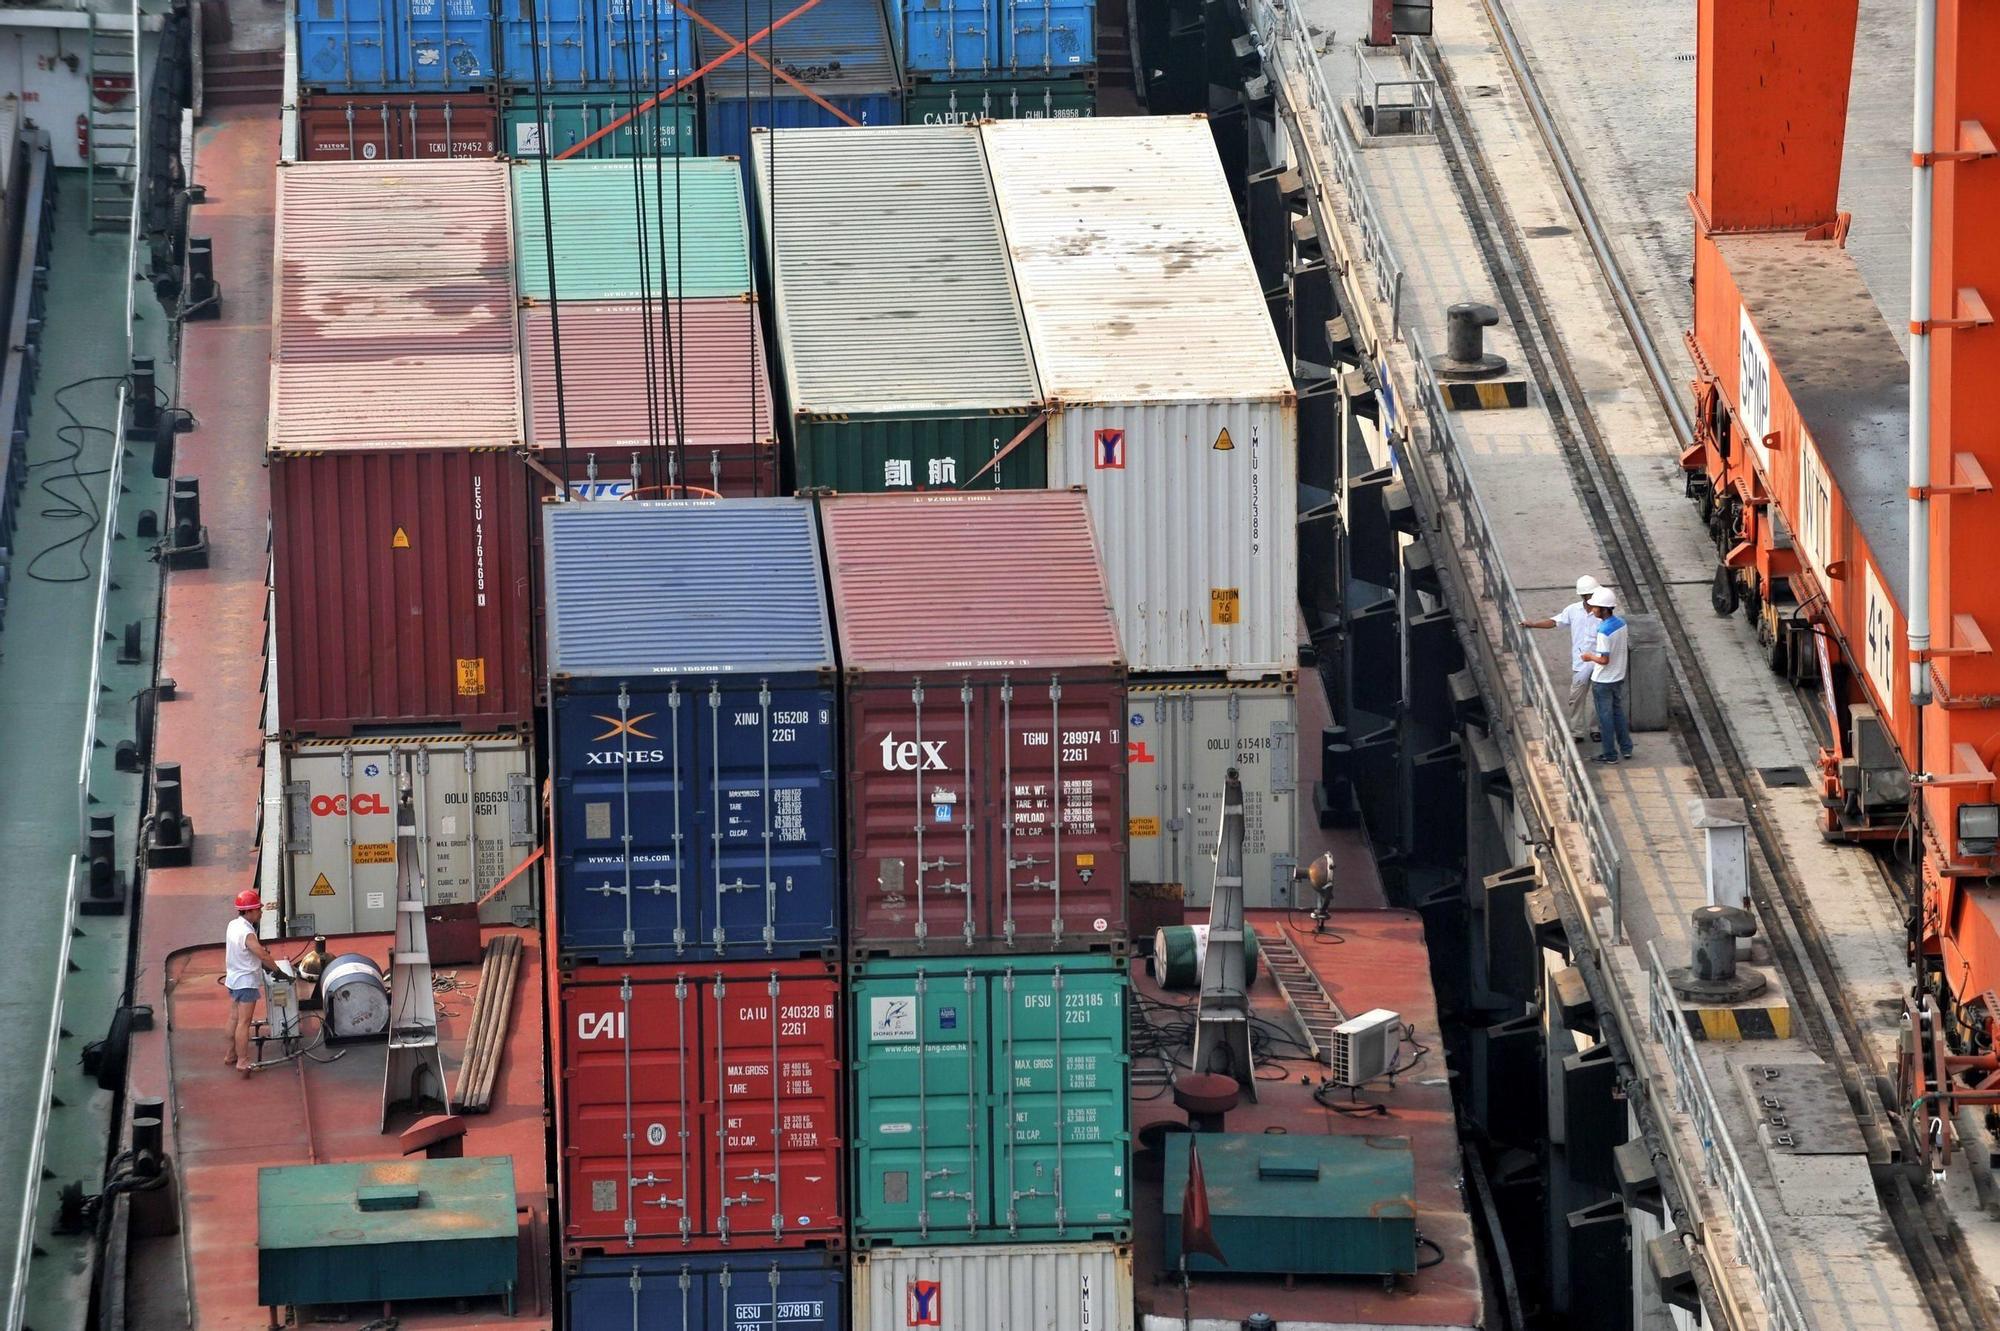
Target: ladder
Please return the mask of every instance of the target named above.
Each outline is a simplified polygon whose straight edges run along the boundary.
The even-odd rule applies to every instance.
[[[1283,925],[1268,935],[1259,929],[1258,941],[1264,964],[1274,979],[1305,1038],[1305,1042],[1315,1059],[1326,1059],[1333,1042],[1333,1031],[1346,1020],[1345,1014],[1326,992],[1315,973],[1299,953]]]
[[[87,172],[88,228],[91,233],[129,229],[140,180],[140,124],[141,102],[139,63],[140,26],[135,4],[129,29],[104,25],[104,14],[88,9],[88,153]]]

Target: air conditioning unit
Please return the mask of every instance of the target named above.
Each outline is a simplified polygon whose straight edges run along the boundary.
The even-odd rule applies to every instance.
[[[1849,760],[1843,764],[1843,780],[1854,793],[1861,808],[1869,812],[1890,811],[1907,807],[1911,794],[1910,779],[1896,752],[1893,742],[1876,709],[1863,703],[1850,708]]]
[[[1333,1031],[1329,1052],[1331,1079],[1336,1085],[1357,1088],[1386,1075],[1393,1068],[1402,1040],[1403,1023],[1399,1013],[1385,1009],[1375,1009],[1346,1021]]]

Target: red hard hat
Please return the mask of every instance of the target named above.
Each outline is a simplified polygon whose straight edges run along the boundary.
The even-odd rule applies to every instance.
[[[260,908],[263,904],[260,892],[255,888],[246,888],[238,893],[234,900],[235,909],[242,911]]]

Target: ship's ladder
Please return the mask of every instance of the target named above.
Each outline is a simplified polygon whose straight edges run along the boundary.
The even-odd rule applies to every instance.
[[[88,226],[91,232],[127,230],[140,180],[140,25],[135,7],[129,27],[105,24],[106,15],[87,8],[88,22],[87,174]]]
[[[1257,939],[1263,961],[1279,988],[1314,1057],[1325,1059],[1333,1042],[1333,1031],[1346,1020],[1346,1016],[1320,983],[1316,973],[1305,961],[1293,943],[1288,931],[1281,926],[1268,936],[1260,928]]]

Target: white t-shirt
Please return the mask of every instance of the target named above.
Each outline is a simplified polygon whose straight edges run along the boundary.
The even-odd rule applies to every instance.
[[[255,927],[240,913],[227,926],[225,941],[225,983],[228,988],[235,989],[261,986],[262,967],[248,947],[248,940],[255,936]]]
[[[1572,642],[1572,669],[1581,669],[1589,664],[1581,660],[1582,653],[1593,650],[1597,637],[1599,623],[1584,602],[1580,601],[1568,605],[1553,617],[1554,624],[1569,629]]]
[[[1620,682],[1626,679],[1629,649],[1627,623],[1615,615],[1598,622],[1598,629],[1593,650],[1595,654],[1607,657],[1608,663],[1595,665],[1592,676],[1594,683],[1611,683]]]

